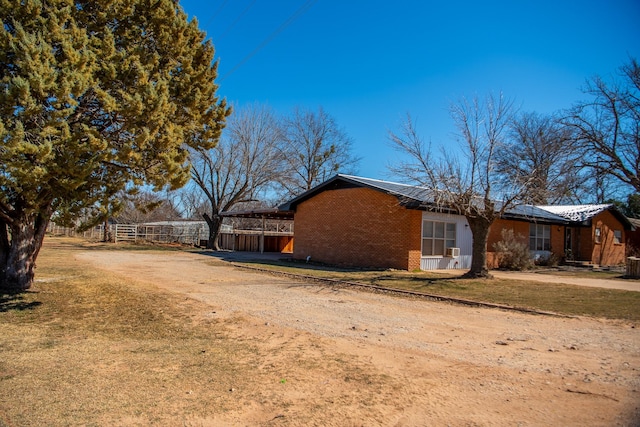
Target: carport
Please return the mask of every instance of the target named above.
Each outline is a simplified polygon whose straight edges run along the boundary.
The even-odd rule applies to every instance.
[[[261,253],[268,252],[293,253],[293,226],[294,212],[289,210],[281,210],[277,208],[269,208],[267,209],[259,209],[240,211],[233,211],[223,212],[220,216],[231,218],[259,219],[261,224],[259,230],[234,229],[229,233],[220,233],[223,234],[230,234],[230,242],[226,242],[228,247],[225,249],[246,251],[245,247],[251,247],[251,244],[239,244],[245,239],[251,239],[257,236],[258,242],[258,251]],[[267,230],[267,221],[270,220],[287,222],[288,227],[283,227],[277,226],[275,230]]]

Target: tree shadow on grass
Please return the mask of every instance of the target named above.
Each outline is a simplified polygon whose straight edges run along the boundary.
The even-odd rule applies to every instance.
[[[0,293],[0,313],[12,311],[21,311],[32,310],[43,304],[38,301],[25,301],[23,295],[19,293]]]
[[[401,282],[405,284],[408,288],[416,290],[427,289],[431,287],[441,287],[445,286],[454,287],[465,287],[465,282],[461,276],[441,277],[400,277],[392,275],[382,275],[371,278],[375,285],[384,286],[386,282],[390,282],[392,285],[388,286],[392,288],[394,283]]]

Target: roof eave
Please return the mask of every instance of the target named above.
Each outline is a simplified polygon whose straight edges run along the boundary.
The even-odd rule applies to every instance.
[[[270,209],[259,209],[243,211],[226,211],[221,213],[220,216],[225,217],[250,218],[267,219],[293,220],[294,216],[294,212],[290,210],[285,210],[278,208],[272,208]]]
[[[324,191],[334,183],[340,181],[356,186],[356,187],[367,188],[393,196],[399,200],[401,205],[409,209],[418,209],[423,202],[423,201],[376,186],[353,178],[349,175],[337,174],[328,180],[290,200],[280,205],[278,209],[295,212],[298,204]]]

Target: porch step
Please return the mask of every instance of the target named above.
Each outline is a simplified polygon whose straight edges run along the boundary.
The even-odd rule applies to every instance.
[[[563,263],[568,266],[569,266],[585,268],[599,268],[599,265],[590,263],[590,261],[582,261],[576,260],[570,261],[568,260]]]

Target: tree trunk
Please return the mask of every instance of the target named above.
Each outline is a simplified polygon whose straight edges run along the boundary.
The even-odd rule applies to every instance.
[[[203,216],[208,225],[209,230],[209,234],[207,244],[207,249],[211,249],[219,251],[220,249],[218,242],[218,236],[219,236],[222,224],[222,219],[219,215],[215,214],[211,216],[204,212]]]
[[[4,283],[4,277],[6,269],[7,261],[9,254],[10,246],[8,225],[4,220],[0,219],[0,282]]]
[[[468,217],[467,220],[471,229],[473,241],[472,246],[472,261],[470,270],[462,277],[469,278],[491,278],[487,265],[487,245],[489,230],[492,221],[482,217]]]
[[[36,266],[35,262],[43,242],[50,216],[50,212],[46,209],[45,213],[36,213],[29,215],[23,215],[15,219],[13,223],[9,225],[10,231],[10,238],[7,250],[0,258],[2,262],[0,288],[7,292],[23,292],[32,286],[35,274],[34,270]],[[5,242],[1,237],[0,241]]]
[[[109,228],[108,217],[105,217],[103,224],[103,242],[108,242],[110,241],[109,236]]]

